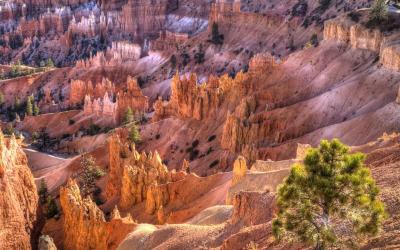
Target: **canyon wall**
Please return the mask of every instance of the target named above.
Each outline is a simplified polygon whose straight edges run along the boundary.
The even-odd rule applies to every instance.
[[[130,0],[122,7],[122,11],[119,20],[121,29],[125,32],[130,34],[134,37],[138,39],[143,39],[146,37],[156,37],[161,29],[163,30],[167,13],[178,6],[178,0],[159,0],[153,1],[149,3],[143,0]]]
[[[66,186],[60,188],[60,201],[64,216],[64,223],[63,227],[64,233],[64,248],[73,250],[88,249],[94,249],[105,250],[116,249],[125,236],[133,230],[136,226],[131,217],[121,218],[118,209],[115,208],[109,221],[106,220],[103,213],[90,198],[82,198],[79,187],[74,180],[69,180]]]
[[[376,28],[366,28],[363,24],[354,22],[348,19],[348,17],[340,17],[325,22],[324,27],[324,40],[333,40],[348,43],[352,48],[369,50],[379,54],[379,62],[387,69],[398,71],[400,70],[400,63],[399,36],[394,33],[388,32],[385,33]]]
[[[27,158],[18,144],[14,136],[9,139],[4,138],[3,134],[0,131],[0,222],[0,249],[31,249],[34,242],[32,236],[37,218],[38,200],[37,192],[33,177],[28,166]]]

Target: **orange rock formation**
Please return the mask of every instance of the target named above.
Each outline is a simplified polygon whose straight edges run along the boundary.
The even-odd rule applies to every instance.
[[[131,217],[121,218],[117,208],[112,213],[111,219],[107,221],[103,213],[90,198],[82,198],[79,187],[74,180],[69,180],[66,187],[62,187],[60,190],[60,201],[64,216],[64,223],[63,227],[64,237],[64,248],[67,249],[77,250],[84,249],[99,249],[103,250],[110,249],[116,249],[120,243],[128,233],[132,231],[136,225],[133,221]]]
[[[6,139],[0,131],[0,222],[1,231],[0,236],[0,249],[32,249],[32,244],[34,241],[32,236],[37,218],[38,200],[37,192],[33,177],[27,164],[27,159],[13,135],[10,140]]]

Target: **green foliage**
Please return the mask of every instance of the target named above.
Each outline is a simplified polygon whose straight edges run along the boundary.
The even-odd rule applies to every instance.
[[[128,139],[130,143],[134,143],[136,144],[140,142],[141,142],[141,138],[139,130],[137,126],[135,125],[137,124],[132,124],[129,130],[129,132]]]
[[[289,175],[283,184],[278,188],[277,203],[279,210],[277,217],[273,223],[273,233],[279,239],[285,237],[286,241],[291,237],[296,240],[315,247],[315,249],[325,249],[331,246],[345,244],[354,246],[362,236],[369,236],[377,234],[386,215],[383,204],[378,198],[379,190],[368,169],[363,165],[364,155],[360,153],[348,154],[348,147],[343,144],[339,140],[335,139],[330,142],[325,140],[321,141],[319,148],[310,149],[305,158],[304,163],[294,165]]]
[[[55,200],[52,196],[48,196],[47,200],[47,204],[46,217],[49,219],[55,217],[59,212],[58,207]]]
[[[49,59],[47,59],[46,63],[46,67],[53,68],[54,67],[54,63],[50,57]]]
[[[383,0],[375,0],[375,1],[372,7],[371,8],[369,18],[369,22],[374,23],[380,23],[388,19],[388,7],[385,2],[387,1]]]
[[[218,24],[214,22],[212,25],[211,40],[212,43],[216,45],[222,45],[224,40],[224,35],[219,33],[219,31]]]
[[[5,100],[4,94],[0,91],[0,106],[4,104]]]
[[[48,190],[46,181],[43,179],[41,179],[39,188],[38,192],[40,201],[41,204],[45,204],[47,202],[48,196]]]
[[[130,108],[132,107],[128,107],[125,112],[123,119],[123,124],[128,124],[134,121],[134,114],[132,109]]]
[[[33,114],[33,107],[32,103],[34,98],[32,97],[34,96],[29,96],[26,103],[26,114],[30,116]]]
[[[35,101],[33,108],[33,115],[36,116],[40,114],[40,110],[36,102]]]
[[[82,192],[84,195],[88,195],[92,192],[94,191],[95,185],[96,180],[105,175],[104,171],[99,167],[96,165],[95,160],[92,155],[87,154],[83,154],[81,160],[81,166],[82,170],[81,175],[81,188]]]

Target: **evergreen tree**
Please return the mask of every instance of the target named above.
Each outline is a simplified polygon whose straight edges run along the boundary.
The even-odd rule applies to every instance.
[[[32,100],[31,96],[29,97],[28,98],[26,104],[26,114],[30,116],[34,113],[33,112]]]
[[[127,124],[132,122],[134,121],[134,117],[133,110],[132,111],[131,107],[128,107],[125,112],[123,120],[123,124]]]
[[[273,223],[273,232],[278,239],[285,237],[286,241],[290,236],[306,244],[312,245],[317,249],[325,249],[336,244],[349,244],[353,248],[361,236],[376,235],[386,215],[383,204],[378,198],[379,190],[368,169],[363,165],[364,155],[360,153],[348,154],[348,147],[343,144],[339,140],[335,139],[330,142],[325,140],[321,141],[319,148],[310,149],[302,164],[294,165],[289,175],[283,184],[279,187],[277,195],[277,203],[279,210],[277,217]]]
[[[3,104],[5,103],[5,98],[3,93],[1,91],[0,93],[0,108],[3,108]]]
[[[103,176],[105,174],[103,170],[96,165],[95,160],[91,155],[87,154],[83,154],[81,160],[81,166],[82,170],[81,177],[81,189],[83,194],[85,195],[89,195],[94,189],[96,180]]]
[[[135,143],[136,144],[140,142],[141,140],[140,132],[139,131],[137,126],[135,125],[137,124],[134,124],[130,127],[128,139],[131,143]]]
[[[221,34],[219,32],[218,24],[214,22],[212,25],[211,42],[217,45],[221,45],[223,44],[224,36]]]
[[[40,200],[41,204],[45,204],[47,202],[48,194],[48,190],[47,185],[44,179],[41,179],[38,193],[39,195]]]
[[[36,102],[35,101],[33,108],[33,115],[36,116],[40,114],[40,110]]]
[[[49,219],[55,217],[59,212],[58,207],[55,200],[52,196],[48,196],[47,200],[47,204],[46,217]]]
[[[46,62],[46,67],[53,68],[54,67],[54,63],[51,58],[48,58]]]
[[[177,59],[175,55],[176,54],[173,54],[170,59],[171,67],[173,69],[175,69],[177,64]]]

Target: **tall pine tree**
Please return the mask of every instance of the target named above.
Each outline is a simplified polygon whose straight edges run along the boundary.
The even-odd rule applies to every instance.
[[[273,232],[278,239],[283,238],[287,239],[292,238],[305,244],[312,245],[317,249],[325,249],[332,246],[338,246],[342,244],[348,244],[353,248],[362,236],[376,235],[386,215],[383,204],[378,197],[379,190],[368,169],[363,165],[364,155],[360,153],[348,154],[349,149],[338,140],[334,139],[330,142],[325,140],[321,141],[319,148],[310,149],[302,164],[295,165],[285,181],[279,188],[277,196],[277,203],[279,210],[277,217],[273,223]]]

